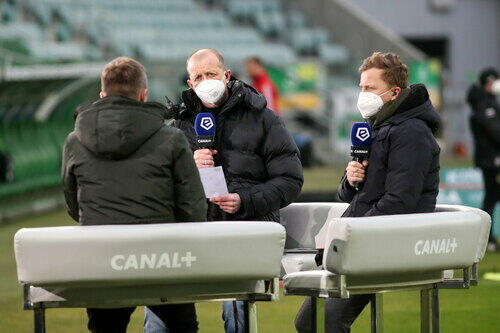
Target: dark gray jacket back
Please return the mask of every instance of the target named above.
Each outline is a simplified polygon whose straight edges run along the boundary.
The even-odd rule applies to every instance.
[[[65,196],[69,213],[74,219],[84,225],[199,221],[206,221],[206,201],[200,179],[187,140],[181,131],[164,124],[166,108],[158,103],[143,103],[121,96],[109,96],[77,111],[75,130],[69,134],[64,147],[62,170]]]
[[[378,126],[372,128],[374,137],[368,162],[366,181],[360,185],[358,191],[349,185],[345,176],[341,181],[339,192],[340,199],[351,204],[343,216],[350,217],[434,212],[439,184],[439,157],[440,149],[433,135],[439,128],[439,118],[430,101],[426,88],[422,85],[412,85],[410,94],[397,110],[395,114]]]
[[[235,214],[228,214],[209,202],[208,219],[213,220],[264,220],[279,221],[279,209],[288,205],[298,197],[303,183],[302,169],[298,149],[281,119],[266,107],[265,97],[257,93],[254,89],[240,81],[232,79],[228,85],[230,95],[221,110],[215,115],[217,128],[214,147],[218,152],[214,157],[216,166],[223,166],[229,192],[239,194],[242,200],[242,209]],[[194,120],[197,114],[202,111],[201,103],[192,89],[183,92],[183,105],[171,108],[171,115],[175,119],[172,124],[182,130],[189,140],[192,150],[197,150],[194,129]]]

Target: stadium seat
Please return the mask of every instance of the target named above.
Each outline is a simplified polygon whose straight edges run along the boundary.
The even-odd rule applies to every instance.
[[[85,57],[85,51],[83,45],[75,42],[71,42],[61,43],[51,42],[33,41],[27,44],[27,45],[30,52],[33,57],[41,59],[54,60],[83,60]]]
[[[11,22],[16,21],[18,12],[17,11],[15,7],[11,4],[7,2],[4,2],[0,4],[0,21],[7,22]]]
[[[255,19],[256,25],[265,35],[273,37],[282,35],[284,31],[285,27],[285,20],[281,12],[275,11],[267,12],[261,11],[256,13],[254,17]]]
[[[288,22],[291,28],[302,28],[306,26],[306,21],[304,16],[302,12],[295,10],[288,12]]]
[[[44,5],[43,3],[36,0],[28,0],[27,2],[29,11],[30,11],[37,21],[39,25],[43,27],[47,27],[49,25],[51,18],[51,7]]]
[[[28,23],[18,22],[6,24],[0,24],[0,39],[9,39],[18,38],[24,40],[38,40],[42,39],[42,33],[40,29],[37,25]]]
[[[346,64],[349,59],[349,54],[346,48],[340,45],[336,44],[325,43],[319,46],[319,55],[322,60],[329,64]]]
[[[99,4],[104,8],[115,10],[122,10],[124,9],[133,11],[140,10],[147,10],[152,11],[164,10],[171,11],[184,12],[191,11],[196,9],[196,3],[190,0],[166,0],[162,1],[150,0],[144,0],[140,1],[130,0],[121,1],[111,0],[112,1],[107,0]]]

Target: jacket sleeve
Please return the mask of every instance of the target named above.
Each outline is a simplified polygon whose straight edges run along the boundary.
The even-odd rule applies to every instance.
[[[76,222],[79,222],[79,207],[77,195],[77,181],[73,171],[74,166],[73,165],[71,156],[72,154],[71,147],[71,143],[70,143],[72,135],[70,134],[64,145],[63,151],[62,162],[62,172],[63,188],[66,205],[68,213]]]
[[[268,175],[268,181],[248,188],[241,189],[234,191],[240,195],[242,202],[242,206],[238,214],[244,218],[256,218],[270,213],[286,206],[293,202],[299,196],[303,182],[302,166],[300,161],[298,148],[280,118],[273,114],[265,119],[266,131],[262,146],[262,157],[265,162]]]
[[[410,213],[414,211],[421,196],[424,182],[424,178],[432,164],[434,155],[439,153],[439,149],[436,150],[431,144],[432,134],[427,130],[419,127],[399,126],[395,131],[389,134],[389,149],[387,163],[387,173],[385,183],[385,192],[379,201],[373,205],[371,209],[366,212],[365,216],[400,214]]]
[[[500,149],[500,111],[498,107],[496,108],[492,106],[485,103],[481,103],[477,108],[473,114],[473,118],[479,126],[483,131],[484,135]]]
[[[193,222],[206,221],[207,209],[207,205],[205,196],[199,173],[194,161],[193,156],[186,137],[180,130],[176,130],[173,139],[173,167],[172,174],[174,183],[175,215],[176,222]]]
[[[354,197],[357,192],[356,188],[353,187],[348,183],[347,178],[345,172],[340,182],[338,189],[338,195],[340,200],[344,202],[350,203]]]

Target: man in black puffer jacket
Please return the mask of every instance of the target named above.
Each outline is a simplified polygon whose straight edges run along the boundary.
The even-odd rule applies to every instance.
[[[360,68],[361,76],[360,85],[361,91],[358,102],[358,109],[372,127],[374,140],[372,144],[369,159],[361,163],[350,161],[340,184],[339,194],[340,200],[351,203],[342,217],[353,217],[434,212],[438,193],[439,179],[439,157],[440,149],[433,135],[438,129],[440,120],[429,99],[428,92],[424,85],[418,84],[408,87],[408,77],[407,68],[395,54],[377,52],[365,60]],[[329,298],[326,303],[326,332],[345,333],[350,332],[351,325],[364,308],[372,299],[374,295],[353,295],[348,299]],[[311,299],[306,299],[296,319],[296,326],[299,333],[312,332],[310,323]]]
[[[88,106],[78,109],[74,131],[68,135],[64,148],[62,169],[66,202],[70,216],[83,225],[124,224],[138,224],[172,222],[194,222],[206,220],[206,201],[198,171],[192,159],[192,153],[185,137],[181,131],[165,124],[165,107],[159,103],[147,102],[147,77],[143,66],[133,59],[122,57],[114,60],[105,67],[101,76],[102,98]],[[194,304],[175,304],[169,305],[151,306],[152,311],[164,320],[171,332],[198,332],[198,326]],[[88,329],[93,332],[125,332],[131,315],[136,307],[110,309],[88,308]]]
[[[229,192],[229,196],[210,199],[208,214],[208,220],[264,220],[280,222],[279,209],[288,205],[296,199],[300,192],[303,181],[302,169],[297,148],[281,119],[266,107],[265,97],[257,93],[254,89],[242,82],[231,77],[230,70],[225,69],[223,58],[216,50],[202,49],[190,56],[187,62],[190,89],[182,93],[183,103],[180,107],[170,106],[174,120],[172,125],[182,130],[189,140],[198,168],[222,166],[226,179]],[[215,118],[217,129],[213,150],[196,148],[194,121],[197,114],[203,112],[211,112]],[[226,332],[244,332],[243,302],[224,302],[223,313]],[[147,312],[146,325],[151,318]]]
[[[476,166],[482,169],[484,187],[485,191],[482,209],[493,217],[496,204],[500,201],[500,105],[496,99],[500,94],[500,74],[493,68],[489,68],[482,71],[479,77],[479,84],[472,85],[468,92],[467,101],[471,108],[470,123],[475,146],[474,153],[474,159]],[[489,236],[488,251],[500,251],[500,247],[491,227]]]
[[[230,76],[230,70],[223,70],[223,63],[212,50],[201,50],[193,54],[188,61],[191,88],[183,92],[182,97],[184,104],[180,108],[172,108],[173,126],[182,130],[186,135],[195,154],[194,158],[199,168],[208,167],[215,165],[223,167],[229,192],[238,195],[241,200],[235,209],[223,209],[225,201],[213,202],[209,204],[208,219],[213,220],[266,220],[279,222],[279,209],[289,205],[299,194],[303,182],[302,169],[296,145],[279,117],[266,107],[265,97],[257,92],[250,86]],[[197,150],[193,123],[195,118],[199,112],[211,112],[216,119],[217,129],[213,150]],[[225,81],[222,100],[213,105],[202,102],[195,92],[198,84],[210,80],[217,81],[202,71],[210,71],[210,65],[220,69],[216,79]]]

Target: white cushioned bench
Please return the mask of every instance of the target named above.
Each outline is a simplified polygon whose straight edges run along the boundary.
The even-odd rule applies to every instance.
[[[324,298],[331,297],[341,297],[346,298],[353,294],[380,293],[389,291],[413,290],[418,289],[437,293],[437,288],[466,288],[470,285],[477,283],[477,263],[484,257],[491,220],[488,214],[478,209],[461,206],[439,205],[434,213],[383,216],[356,218],[339,218],[348,205],[338,204],[302,204],[302,215],[296,212],[301,208],[290,206],[290,214],[283,214],[285,220],[283,224],[287,230],[287,244],[303,247],[324,247],[323,268],[309,269],[316,264],[297,264],[308,256],[312,259],[314,254],[304,253],[302,257],[297,257],[295,266],[291,264],[292,257],[301,254],[298,249],[294,251],[287,248],[289,258],[282,259],[282,264],[287,274],[283,277],[286,295],[300,295]],[[451,278],[453,269],[464,269],[464,276],[461,280]],[[439,323],[426,323],[436,329]]]
[[[25,287],[25,304],[27,309],[41,309],[53,307],[101,307],[105,308],[228,299],[249,300],[251,308],[257,300],[269,301],[276,300],[278,293],[277,279],[280,273],[280,264],[285,242],[285,230],[280,224],[272,222],[202,222],[198,223],[174,223],[166,224],[81,226],[20,229],[13,238],[19,280]],[[38,312],[39,326],[43,326],[43,312]],[[264,283],[265,279],[273,282],[267,291]]]
[[[349,204],[341,203],[322,203],[294,203],[280,210],[282,224],[286,230],[286,234],[285,253],[282,259],[282,276],[295,272],[313,270],[318,268],[314,259],[317,251],[316,249],[320,244],[322,236],[326,231],[326,222],[335,217],[340,217],[347,208]]]

